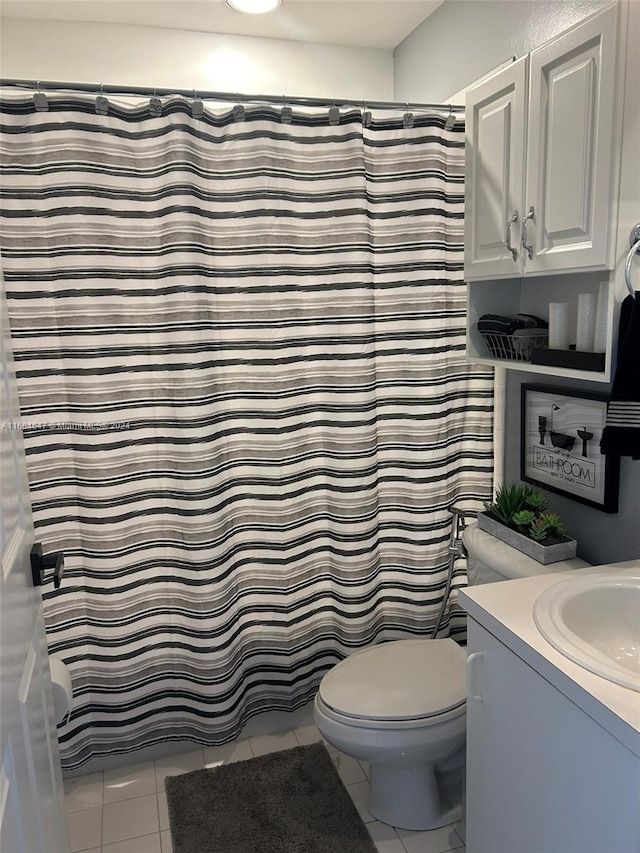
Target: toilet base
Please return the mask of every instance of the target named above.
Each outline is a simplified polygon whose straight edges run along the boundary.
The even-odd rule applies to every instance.
[[[453,823],[462,818],[462,783],[443,786],[440,782],[432,764],[420,764],[412,766],[378,763],[370,764],[369,800],[368,807],[372,815],[382,822],[398,828],[410,830],[429,830]]]

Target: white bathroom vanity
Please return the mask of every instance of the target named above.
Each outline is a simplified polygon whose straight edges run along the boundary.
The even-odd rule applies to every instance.
[[[638,853],[640,849],[640,693],[591,672],[553,647],[538,629],[534,616],[534,604],[545,591],[562,580],[595,577],[614,568],[601,566],[568,573],[551,574],[468,588],[460,592],[460,603],[468,612],[466,837],[468,853]],[[633,574],[640,578],[640,560],[614,567],[637,570]]]

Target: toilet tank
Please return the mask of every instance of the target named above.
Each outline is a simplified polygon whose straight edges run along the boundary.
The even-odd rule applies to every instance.
[[[472,523],[465,528],[462,539],[467,553],[467,572],[469,585],[480,584],[544,574],[550,574],[589,566],[590,564],[578,557],[545,565],[540,563],[490,534],[478,528],[477,523]]]

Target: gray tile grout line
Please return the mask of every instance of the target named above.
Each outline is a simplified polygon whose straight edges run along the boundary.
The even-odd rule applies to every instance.
[[[110,842],[107,844],[102,844],[100,848],[101,853],[106,853],[105,848],[113,844],[122,844],[126,842],[136,840],[136,839],[154,836],[157,836],[161,844],[161,834],[162,830],[137,836],[130,838],[115,842]],[[77,851],[77,853],[85,853],[85,851]],[[87,848],[89,851],[95,848]]]

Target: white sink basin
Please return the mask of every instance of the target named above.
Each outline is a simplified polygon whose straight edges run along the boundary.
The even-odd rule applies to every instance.
[[[548,588],[535,602],[533,615],[537,627],[548,642],[564,655],[588,670],[612,682],[640,692],[640,571],[634,568],[622,570],[613,569],[561,581]]]

